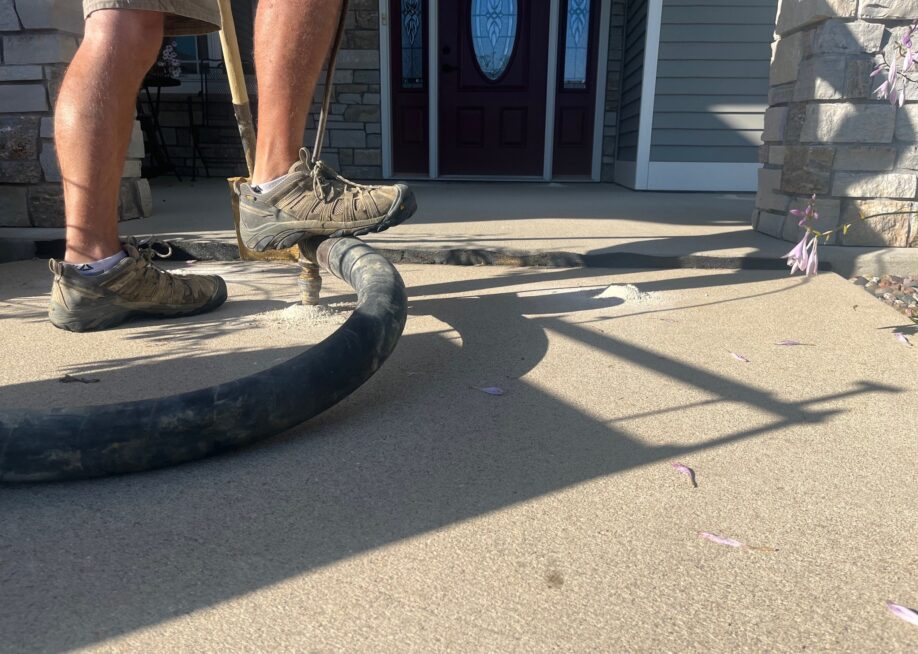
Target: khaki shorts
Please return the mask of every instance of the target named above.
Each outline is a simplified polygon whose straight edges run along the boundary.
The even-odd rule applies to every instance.
[[[84,19],[96,10],[111,9],[127,9],[144,10],[165,13],[165,34],[171,36],[194,35],[218,31],[221,27],[221,20],[217,0],[83,0]]]

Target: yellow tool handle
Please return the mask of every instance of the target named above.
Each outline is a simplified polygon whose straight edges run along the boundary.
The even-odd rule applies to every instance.
[[[249,101],[231,6],[230,0],[217,0],[222,20],[222,28],[220,32],[220,38],[234,110],[242,142],[250,179],[254,170],[254,164],[256,136],[250,108]]]

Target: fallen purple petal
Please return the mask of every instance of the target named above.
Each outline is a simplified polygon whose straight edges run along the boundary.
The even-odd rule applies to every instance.
[[[476,387],[477,389],[487,394],[494,396],[501,396],[505,394],[504,390],[498,387]]]
[[[785,339],[776,343],[776,345],[783,346],[800,346],[805,344],[801,342],[794,340],[789,339]]]
[[[750,363],[750,360],[744,356],[734,352],[730,352],[731,356],[732,356],[739,361],[746,363]]]
[[[683,464],[674,461],[671,465],[677,471],[688,476],[693,486],[693,487],[697,488],[698,486],[696,479],[695,473],[693,469]]]
[[[901,333],[896,333],[895,335],[898,340],[904,344],[910,347],[912,347],[912,345],[905,334]]]
[[[915,626],[918,626],[918,612],[907,607],[888,601],[887,600],[886,605],[890,612],[897,617]]]
[[[721,536],[709,532],[701,531],[697,535],[700,537],[721,545],[737,548],[744,548],[745,544],[737,540]]]

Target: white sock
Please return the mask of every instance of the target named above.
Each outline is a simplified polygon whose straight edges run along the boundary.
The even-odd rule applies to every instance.
[[[252,186],[253,191],[257,193],[263,193],[271,191],[272,189],[276,187],[287,178],[287,174],[281,176],[270,181],[255,185]]]
[[[87,276],[93,276],[101,274],[113,268],[116,264],[127,256],[124,250],[120,250],[119,252],[103,259],[87,263],[64,263],[69,266],[76,269],[81,274]]]

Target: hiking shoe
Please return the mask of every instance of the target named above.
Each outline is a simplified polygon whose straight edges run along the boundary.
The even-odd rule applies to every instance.
[[[49,266],[54,275],[49,310],[49,320],[58,328],[76,332],[90,331],[108,328],[135,317],[173,317],[193,315],[209,311],[223,304],[227,296],[226,284],[221,277],[212,275],[175,275],[156,268],[151,262],[153,256],[169,256],[154,249],[154,243],[138,244],[132,238],[123,246],[127,256],[109,270],[94,276],[83,275],[72,266],[50,259]]]
[[[287,175],[276,187],[264,192],[256,192],[250,184],[243,183],[239,187],[240,235],[246,247],[259,252],[272,249],[285,249],[310,236],[357,236],[373,232],[380,232],[399,224],[411,216],[418,207],[412,191],[404,184],[374,186],[359,184],[346,179],[321,161],[313,161],[308,150],[303,148],[300,153],[300,160],[292,165]]]

